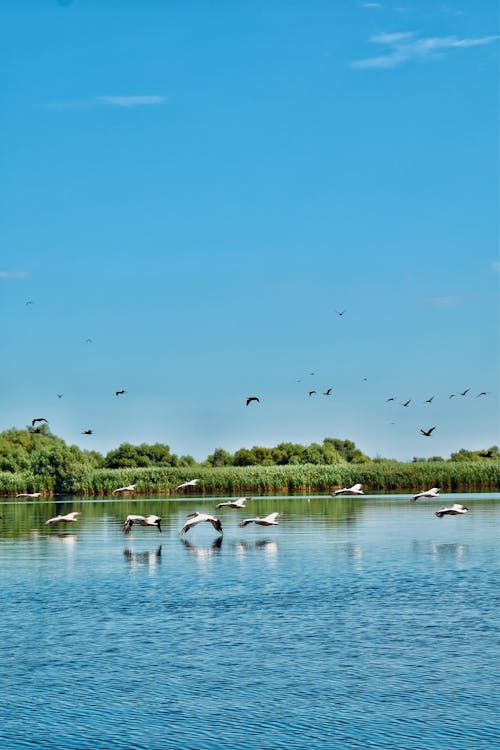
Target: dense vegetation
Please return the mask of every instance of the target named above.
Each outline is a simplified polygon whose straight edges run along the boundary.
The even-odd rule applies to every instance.
[[[176,495],[175,487],[186,479],[186,469],[200,480],[197,488],[189,490],[203,494],[252,494],[310,492],[331,492],[339,486],[360,482],[364,484],[366,491],[412,491],[421,487],[434,485],[446,490],[494,490],[500,487],[500,453],[497,447],[473,452],[463,450],[453,454],[448,461],[436,456],[432,460],[415,458],[412,462],[404,463],[381,458],[371,459],[360,451],[352,441],[332,438],[306,446],[293,443],[283,443],[273,448],[256,447],[238,450],[233,455],[219,448],[200,465],[190,456],[177,456],[171,453],[169,446],[160,444],[134,446],[126,443],[104,456],[95,451],[81,450],[77,445],[70,446],[43,426],[36,429],[13,429],[0,433],[0,493],[11,496],[19,492],[42,492],[46,494],[108,494],[118,486],[136,484],[141,494]]]

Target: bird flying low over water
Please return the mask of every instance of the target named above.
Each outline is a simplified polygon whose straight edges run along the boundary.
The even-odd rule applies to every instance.
[[[223,507],[227,507],[239,509],[245,507],[246,500],[251,500],[251,497],[242,497],[236,500],[230,501],[222,502],[216,505],[216,509]]]
[[[191,518],[192,520],[186,522],[182,528],[179,534],[185,534],[192,528],[196,525],[203,522],[207,522],[211,523],[215,530],[222,535],[223,533],[222,527],[221,523],[219,519],[215,517],[205,513],[195,512],[191,514],[188,514],[187,518]]]
[[[456,502],[453,506],[447,507],[435,512],[435,515],[440,518],[446,515],[454,515],[463,514],[467,513],[469,509],[465,506],[461,504],[456,504]]]
[[[386,399],[386,403],[387,402],[395,401],[397,399],[397,395],[396,397],[390,397]]]
[[[134,524],[151,527],[156,526],[159,532],[161,533],[161,517],[154,515],[150,515],[146,517],[141,515],[128,515],[125,522],[122,530],[124,534],[129,534]]]
[[[89,429],[82,431],[81,435],[82,434],[86,435],[90,435],[94,434],[93,430]]]
[[[128,486],[120,487],[112,491],[112,495],[113,494],[124,492],[134,492],[137,486],[138,485],[134,484]]]
[[[323,395],[327,396],[331,395],[332,389],[330,386],[324,393],[323,391]]]
[[[424,436],[431,436],[432,432],[436,429],[436,426],[432,427],[427,430],[420,428],[420,433]]]
[[[119,390],[115,391],[115,395],[117,396],[126,394],[126,392],[123,388],[122,390]]]
[[[317,391],[316,390],[312,390],[308,392],[309,394],[309,396],[311,396],[317,393]]]
[[[187,480],[183,483],[182,483],[175,488],[176,490],[187,487],[192,486],[196,486],[196,485],[199,481],[199,479],[195,479],[191,480]]]
[[[44,418],[34,418],[31,423],[32,427],[34,427],[36,423],[41,422],[49,423],[48,422],[48,420]]]
[[[438,497],[440,489],[436,487],[433,487],[428,490],[424,491],[422,491],[413,496],[413,497],[410,502],[414,502],[419,498],[424,497],[428,497],[433,498]]]
[[[469,392],[470,388],[468,388],[463,391],[464,392],[458,392],[460,393],[457,395],[463,396],[467,396],[465,395]]]
[[[411,402],[411,399],[408,399],[407,401],[401,404],[404,407],[408,407],[410,402]]]
[[[41,492],[35,492],[33,493],[20,493],[16,494],[16,498],[37,498],[41,496]]]
[[[239,524],[240,527],[244,527],[249,524],[252,523],[263,526],[279,525],[276,519],[282,515],[280,512],[274,512],[264,517],[258,517],[250,518],[242,520]]]
[[[260,403],[260,401],[259,397],[255,396],[251,396],[246,398],[246,405],[247,407],[250,403],[254,401]]]
[[[65,515],[58,515],[52,518],[48,519],[45,523],[45,525],[49,525],[60,522],[66,523],[75,522],[79,519],[76,517],[82,514],[79,512],[71,512]]]
[[[490,392],[481,392],[477,394],[476,398],[479,397],[489,395]]]
[[[358,483],[349,488],[343,488],[335,491],[332,496],[343,495],[362,495],[365,493],[361,490],[362,484]]]
[[[424,401],[423,403],[430,403],[428,404],[432,403],[433,399],[434,399],[434,395]]]

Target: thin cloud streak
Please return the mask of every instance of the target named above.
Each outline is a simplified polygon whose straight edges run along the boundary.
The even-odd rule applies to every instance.
[[[97,107],[107,106],[126,108],[131,108],[143,106],[149,106],[162,104],[166,101],[166,97],[161,95],[117,95],[115,96],[102,96],[86,99],[77,99],[51,102],[45,103],[46,108],[58,110],[89,109]]]
[[[436,58],[441,54],[451,49],[461,48],[463,49],[486,45],[498,40],[500,35],[490,35],[474,38],[465,38],[461,39],[454,36],[438,37],[418,37],[417,32],[399,32],[395,33],[383,33],[370,37],[371,43],[384,45],[390,48],[387,54],[380,55],[373,57],[352,61],[349,67],[383,69],[395,67],[403,63],[413,60],[424,60]]]
[[[11,271],[5,270],[0,270],[0,278],[16,278],[14,279],[24,278],[28,276],[28,274],[26,271],[18,270]]]
[[[165,101],[165,97],[156,95],[144,95],[142,96],[102,96],[97,98],[100,103],[121,107],[132,107],[154,105],[163,103]]]

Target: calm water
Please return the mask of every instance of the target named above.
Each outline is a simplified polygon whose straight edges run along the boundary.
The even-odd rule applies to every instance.
[[[411,504],[406,496],[351,498],[269,498],[252,500],[243,511],[220,509],[225,537],[214,545],[215,533],[208,523],[191,530],[184,543],[177,535],[188,511],[213,510],[216,500],[89,502],[74,498],[62,503],[0,504],[0,600],[1,604],[0,747],[7,749],[201,750],[355,748],[467,750],[498,747],[495,713],[499,688],[496,647],[500,495],[444,496]],[[122,535],[121,525],[128,512],[162,515],[164,532],[135,526],[130,537]],[[237,527],[241,517],[284,511],[279,527]],[[79,521],[69,528],[46,527],[43,522],[55,512],[83,511]],[[463,502],[471,509],[468,515],[437,519],[432,512],[450,502]]]

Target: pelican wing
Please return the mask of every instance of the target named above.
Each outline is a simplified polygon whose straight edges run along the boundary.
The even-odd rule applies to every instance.
[[[192,527],[198,523],[199,523],[199,519],[192,519],[194,520],[187,521],[182,528],[180,532],[180,534],[184,534],[188,532]]]
[[[265,521],[271,523],[275,523],[277,518],[283,515],[279,512],[274,512],[260,520]]]
[[[220,520],[216,518],[211,518],[210,521],[215,530],[221,534],[223,533],[222,526]]]
[[[49,519],[45,522],[45,525],[51,525],[51,524],[59,522],[62,518],[61,514],[56,516]]]
[[[134,521],[132,518],[128,517],[125,522],[122,529],[124,534],[129,534],[131,530],[134,523]]]
[[[242,520],[239,524],[239,527],[244,527],[249,524],[260,520],[260,518],[256,517],[258,518],[250,518]]]

